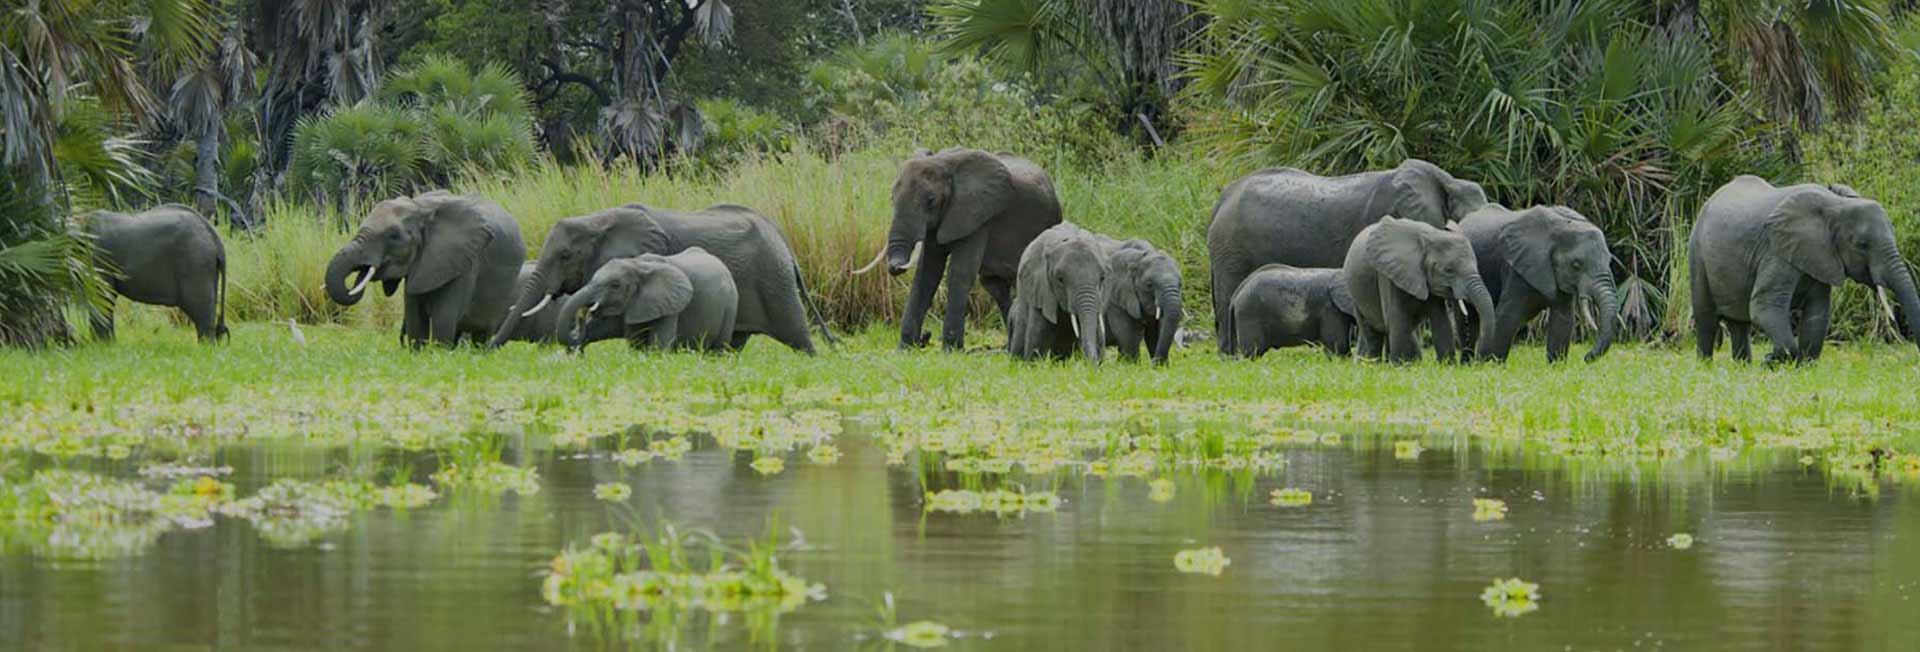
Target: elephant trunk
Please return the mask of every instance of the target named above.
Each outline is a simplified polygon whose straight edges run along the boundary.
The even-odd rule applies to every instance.
[[[353,241],[339,250],[329,263],[325,276],[325,289],[329,298],[337,304],[345,306],[355,305],[363,297],[366,283],[377,270],[365,262],[359,240]],[[347,284],[347,276],[359,268],[367,268],[356,290],[350,290]]]
[[[1071,315],[1082,354],[1089,360],[1098,362],[1105,344],[1104,309],[1099,300],[1097,286],[1090,286],[1075,292]]]
[[[583,337],[576,327],[576,320],[580,312],[592,304],[588,303],[598,292],[588,289],[574,294],[567,298],[560,307],[560,312],[555,321],[555,339],[569,349],[578,349],[584,346]],[[594,317],[590,313],[585,321],[590,323]]]
[[[1876,257],[1880,259],[1873,267],[1875,285],[1893,290],[1906,323],[1905,336],[1920,345],[1920,295],[1917,295],[1914,281],[1906,263],[1899,255],[1897,249],[1892,243],[1888,242],[1882,246]]]
[[[546,280],[553,276],[536,267],[519,287],[515,302],[508,310],[496,332],[488,343],[489,348],[498,347],[508,342],[523,318],[543,307],[558,289]]]
[[[904,214],[900,209],[896,209],[896,214],[892,224],[884,253],[889,274],[897,276],[906,272],[916,264],[924,243],[927,222],[918,215]]]
[[[1598,331],[1593,347],[1584,359],[1588,362],[1593,362],[1603,356],[1609,349],[1617,333],[1619,322],[1618,314],[1617,291],[1610,274],[1597,272],[1589,282],[1587,288],[1588,298],[1595,306]]]
[[[1457,296],[1465,297],[1477,313],[1482,316],[1479,320],[1479,329],[1476,349],[1473,354],[1475,359],[1487,360],[1492,358],[1496,328],[1496,320],[1490,317],[1496,314],[1494,302],[1481,277],[1475,273],[1462,281],[1456,292]]]
[[[1182,295],[1180,288],[1175,285],[1161,289],[1157,296],[1156,307],[1158,332],[1156,340],[1153,344],[1152,357],[1157,364],[1165,364],[1170,356],[1171,349],[1183,320]]]

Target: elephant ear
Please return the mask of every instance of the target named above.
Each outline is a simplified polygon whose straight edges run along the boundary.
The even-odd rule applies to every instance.
[[[657,262],[644,264],[645,277],[639,285],[624,314],[624,322],[629,325],[645,324],[685,310],[693,298],[693,288],[690,278],[678,267],[669,263]]]
[[[1389,216],[1376,225],[1366,244],[1366,253],[1370,263],[1388,277],[1395,286],[1422,301],[1429,298],[1425,267],[1425,236],[1418,223]]]
[[[1116,302],[1132,319],[1142,319],[1144,307],[1140,304],[1140,291],[1139,284],[1143,281],[1146,264],[1146,251],[1131,242],[1121,244],[1109,258],[1111,270],[1107,277],[1107,288],[1105,292],[1110,303]]]
[[[1515,218],[1499,229],[1498,236],[1506,261],[1522,279],[1537,292],[1551,300],[1558,296],[1558,286],[1552,261],[1552,253],[1556,232],[1560,229],[1563,218],[1550,210],[1534,209],[1517,214]]]
[[[1409,159],[1394,172],[1391,181],[1395,196],[1392,206],[1392,213],[1399,218],[1436,226],[1442,225],[1447,218],[1444,190],[1440,186],[1439,169],[1432,164],[1415,159]]]
[[[1330,294],[1335,307],[1340,311],[1350,317],[1358,316],[1354,300],[1350,292],[1344,273],[1336,273],[1331,275],[1332,279]]]
[[[407,279],[406,290],[409,295],[417,295],[433,291],[470,272],[476,264],[483,250],[497,235],[482,213],[482,208],[469,198],[445,196],[433,196],[421,203],[425,225],[422,231],[423,243]]]
[[[1765,232],[1772,250],[1784,258],[1797,269],[1823,283],[1836,286],[1843,284],[1846,279],[1843,266],[1835,253],[1831,229],[1825,211],[1831,201],[1823,194],[1816,191],[1803,191],[1792,195],[1780,202],[1765,221]]]
[[[940,156],[947,157],[952,177],[952,192],[948,199],[948,206],[937,233],[938,243],[945,244],[962,239],[976,232],[1005,210],[1012,201],[1014,191],[1011,173],[995,155],[976,150],[944,151]]]
[[[1044,235],[1041,239],[1036,239],[1024,254],[1018,268],[1018,287],[1022,299],[1032,306],[1039,308],[1049,323],[1058,323],[1058,303],[1053,294],[1050,278],[1050,266],[1047,239]],[[1028,292],[1034,296],[1027,297]]]

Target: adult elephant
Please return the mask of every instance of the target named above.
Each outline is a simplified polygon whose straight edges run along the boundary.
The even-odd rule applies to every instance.
[[[1704,205],[1690,237],[1691,290],[1698,352],[1702,358],[1712,358],[1722,321],[1727,323],[1734,359],[1750,360],[1750,326],[1757,324],[1774,343],[1768,363],[1810,361],[1819,357],[1830,321],[1830,292],[1849,278],[1875,288],[1890,288],[1897,298],[1911,337],[1920,320],[1920,303],[1906,261],[1900,256],[1886,209],[1843,186],[1799,185],[1778,187],[1758,177],[1742,175],[1722,187]]]
[[[224,313],[226,259],[223,243],[210,222],[185,205],[166,204],[134,215],[102,211],[89,214],[84,228],[96,242],[96,262],[109,282],[113,293],[144,304],[179,307],[192,320],[200,341],[215,341],[227,335]],[[89,314],[92,328],[97,340],[112,340],[115,320],[110,306],[107,311]]]
[[[329,298],[346,307],[358,303],[369,283],[378,280],[389,296],[404,282],[402,340],[417,348],[429,340],[445,346],[454,346],[463,335],[476,342],[494,333],[511,304],[511,289],[526,255],[518,223],[500,205],[475,195],[454,195],[441,190],[420,195],[386,200],[376,205],[351,241],[339,249],[328,266],[324,283]],[[348,276],[359,272],[358,280],[349,288]]]
[[[1437,359],[1443,362],[1452,361],[1456,339],[1448,303],[1467,300],[1481,314],[1494,314],[1493,298],[1482,280],[1472,245],[1463,234],[1389,216],[1363,230],[1353,243],[1343,265],[1349,291],[1357,316],[1360,351],[1365,358],[1378,359],[1384,335],[1389,360],[1400,364],[1421,358],[1416,322],[1424,318],[1429,324]],[[1492,339],[1492,320],[1482,320],[1478,340],[1483,348],[1474,357],[1487,358],[1484,348]]]
[[[1472,244],[1482,278],[1497,302],[1493,316],[1469,311],[1469,321],[1493,319],[1493,338],[1487,349],[1493,358],[1504,361],[1520,328],[1542,310],[1549,310],[1546,336],[1548,361],[1553,362],[1565,358],[1574,328],[1576,299],[1585,298],[1596,307],[1599,330],[1585,361],[1595,361],[1607,352],[1618,330],[1616,289],[1611,269],[1612,256],[1602,232],[1577,211],[1561,206],[1537,206],[1518,212],[1497,204],[1490,204],[1458,223]]]
[[[749,208],[728,203],[690,212],[665,210],[636,203],[559,221],[548,236],[532,273],[519,286],[517,298],[491,343],[496,346],[509,340],[521,317],[539,313],[560,294],[578,292],[607,261],[649,254],[673,255],[698,246],[719,259],[729,270],[738,289],[738,309],[729,347],[739,350],[752,334],[765,334],[796,350],[812,355],[815,350],[809,335],[809,301],[793,252],[776,224]],[[811,312],[824,333],[828,331],[816,308]]]
[[[1275,168],[1258,171],[1227,186],[1216,206],[1208,232],[1216,341],[1222,354],[1232,354],[1231,334],[1221,321],[1230,313],[1232,296],[1242,280],[1264,265],[1278,263],[1300,268],[1335,268],[1343,266],[1348,249],[1361,231],[1389,215],[1442,228],[1448,220],[1457,221],[1488,204],[1481,185],[1457,178],[1432,163],[1409,158],[1395,169],[1328,178],[1292,168]]]
[[[903,163],[892,190],[893,218],[886,245],[869,264],[853,273],[863,274],[885,261],[889,274],[898,275],[917,265],[901,322],[900,349],[923,346],[922,324],[944,275],[948,291],[941,342],[947,350],[963,349],[968,299],[976,280],[983,285],[1007,321],[1012,321],[1011,294],[1023,251],[1040,233],[1061,222],[1061,211],[1050,176],[1034,162],[1009,154],[957,148],[934,153],[920,151]]]
[[[508,334],[508,340],[541,344],[558,343],[557,326],[561,309],[571,295],[559,295],[556,299],[532,314],[520,318]],[[581,334],[581,342],[590,343],[624,337],[625,325],[615,320],[600,320],[585,324]],[[536,265],[530,261],[522,264],[515,287],[519,287],[530,277]]]

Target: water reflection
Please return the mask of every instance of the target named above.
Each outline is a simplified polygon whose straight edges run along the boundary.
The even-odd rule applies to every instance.
[[[29,518],[0,525],[0,649],[597,649],[613,647],[840,649],[884,647],[941,627],[951,649],[1473,649],[1618,648],[1919,649],[1920,515],[1908,483],[1877,493],[1805,468],[1791,453],[1672,460],[1568,458],[1520,445],[1404,436],[1321,439],[1269,449],[1273,463],[1256,469],[1165,471],[1139,477],[1066,471],[1038,478],[1015,471],[1007,481],[956,471],[940,456],[889,469],[887,448],[842,435],[829,464],[794,451],[772,475],[750,466],[759,454],[719,450],[697,437],[683,459],[622,463],[612,450],[558,453],[503,442],[487,475],[537,481],[535,491],[450,491],[410,508],[332,509],[340,517],[317,532],[282,541],[246,519],[212,516],[208,527],[125,534],[100,526],[57,533]],[[769,554],[789,576],[822,585],[827,598],[798,608],[708,609],[692,600],[670,611],[612,609],[610,619],[551,605],[542,588],[558,553],[593,548],[595,534],[618,531],[645,541],[669,525],[728,545],[735,570],[751,566],[751,543],[782,539]],[[423,486],[468,460],[445,454],[247,446],[180,463],[197,468],[229,467],[234,500],[316,490],[330,482],[379,487]],[[1508,577],[1538,584],[1538,611],[1501,619],[1480,599],[1491,583]],[[132,462],[85,470],[161,497],[187,477],[142,477]],[[1217,549],[1220,573],[1183,573],[1174,560],[1184,551]],[[123,554],[83,556],[56,552],[67,543],[108,536],[131,538],[99,547]],[[34,476],[16,464],[0,491],[15,497]],[[595,498],[597,485],[631,486],[631,498],[615,504]],[[677,570],[706,578],[710,558]],[[1271,504],[1289,488],[1313,496]],[[1680,533],[1694,538],[1691,548],[1669,542]]]

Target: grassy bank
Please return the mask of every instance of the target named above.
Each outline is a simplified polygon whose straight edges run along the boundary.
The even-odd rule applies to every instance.
[[[1750,452],[1804,456],[1804,463],[1843,477],[1867,478],[1877,459],[1881,476],[1920,481],[1920,410],[1907,391],[1920,380],[1912,348],[1836,345],[1816,367],[1781,371],[1729,363],[1703,364],[1679,354],[1628,345],[1597,364],[1546,365],[1539,349],[1523,349],[1507,366],[1390,366],[1331,360],[1307,350],[1273,355],[1256,362],[1223,360],[1197,347],[1181,350],[1170,368],[1020,364],[985,350],[969,354],[893,353],[884,327],[863,332],[839,352],[808,358],[759,340],[738,356],[636,354],[615,343],[596,346],[579,358],[524,344],[485,354],[465,350],[406,353],[389,333],[346,327],[309,327],[298,345],[287,326],[241,325],[230,344],[207,349],[179,329],[132,329],[122,344],[33,354],[0,350],[0,410],[9,426],[0,430],[0,451],[33,451],[50,456],[179,456],[233,441],[284,440],[312,445],[438,449],[494,434],[527,435],[542,445],[577,446],[612,438],[614,447],[649,447],[648,440],[697,433],[756,456],[776,456],[830,442],[840,433],[803,414],[820,409],[856,417],[897,460],[921,459],[976,473],[1044,475],[1056,469],[1159,475],[1193,465],[1259,470],[1277,462],[1276,445],[1385,430],[1413,436],[1470,435],[1503,446],[1611,464],[1658,465],[1688,458],[1738,464]]]

